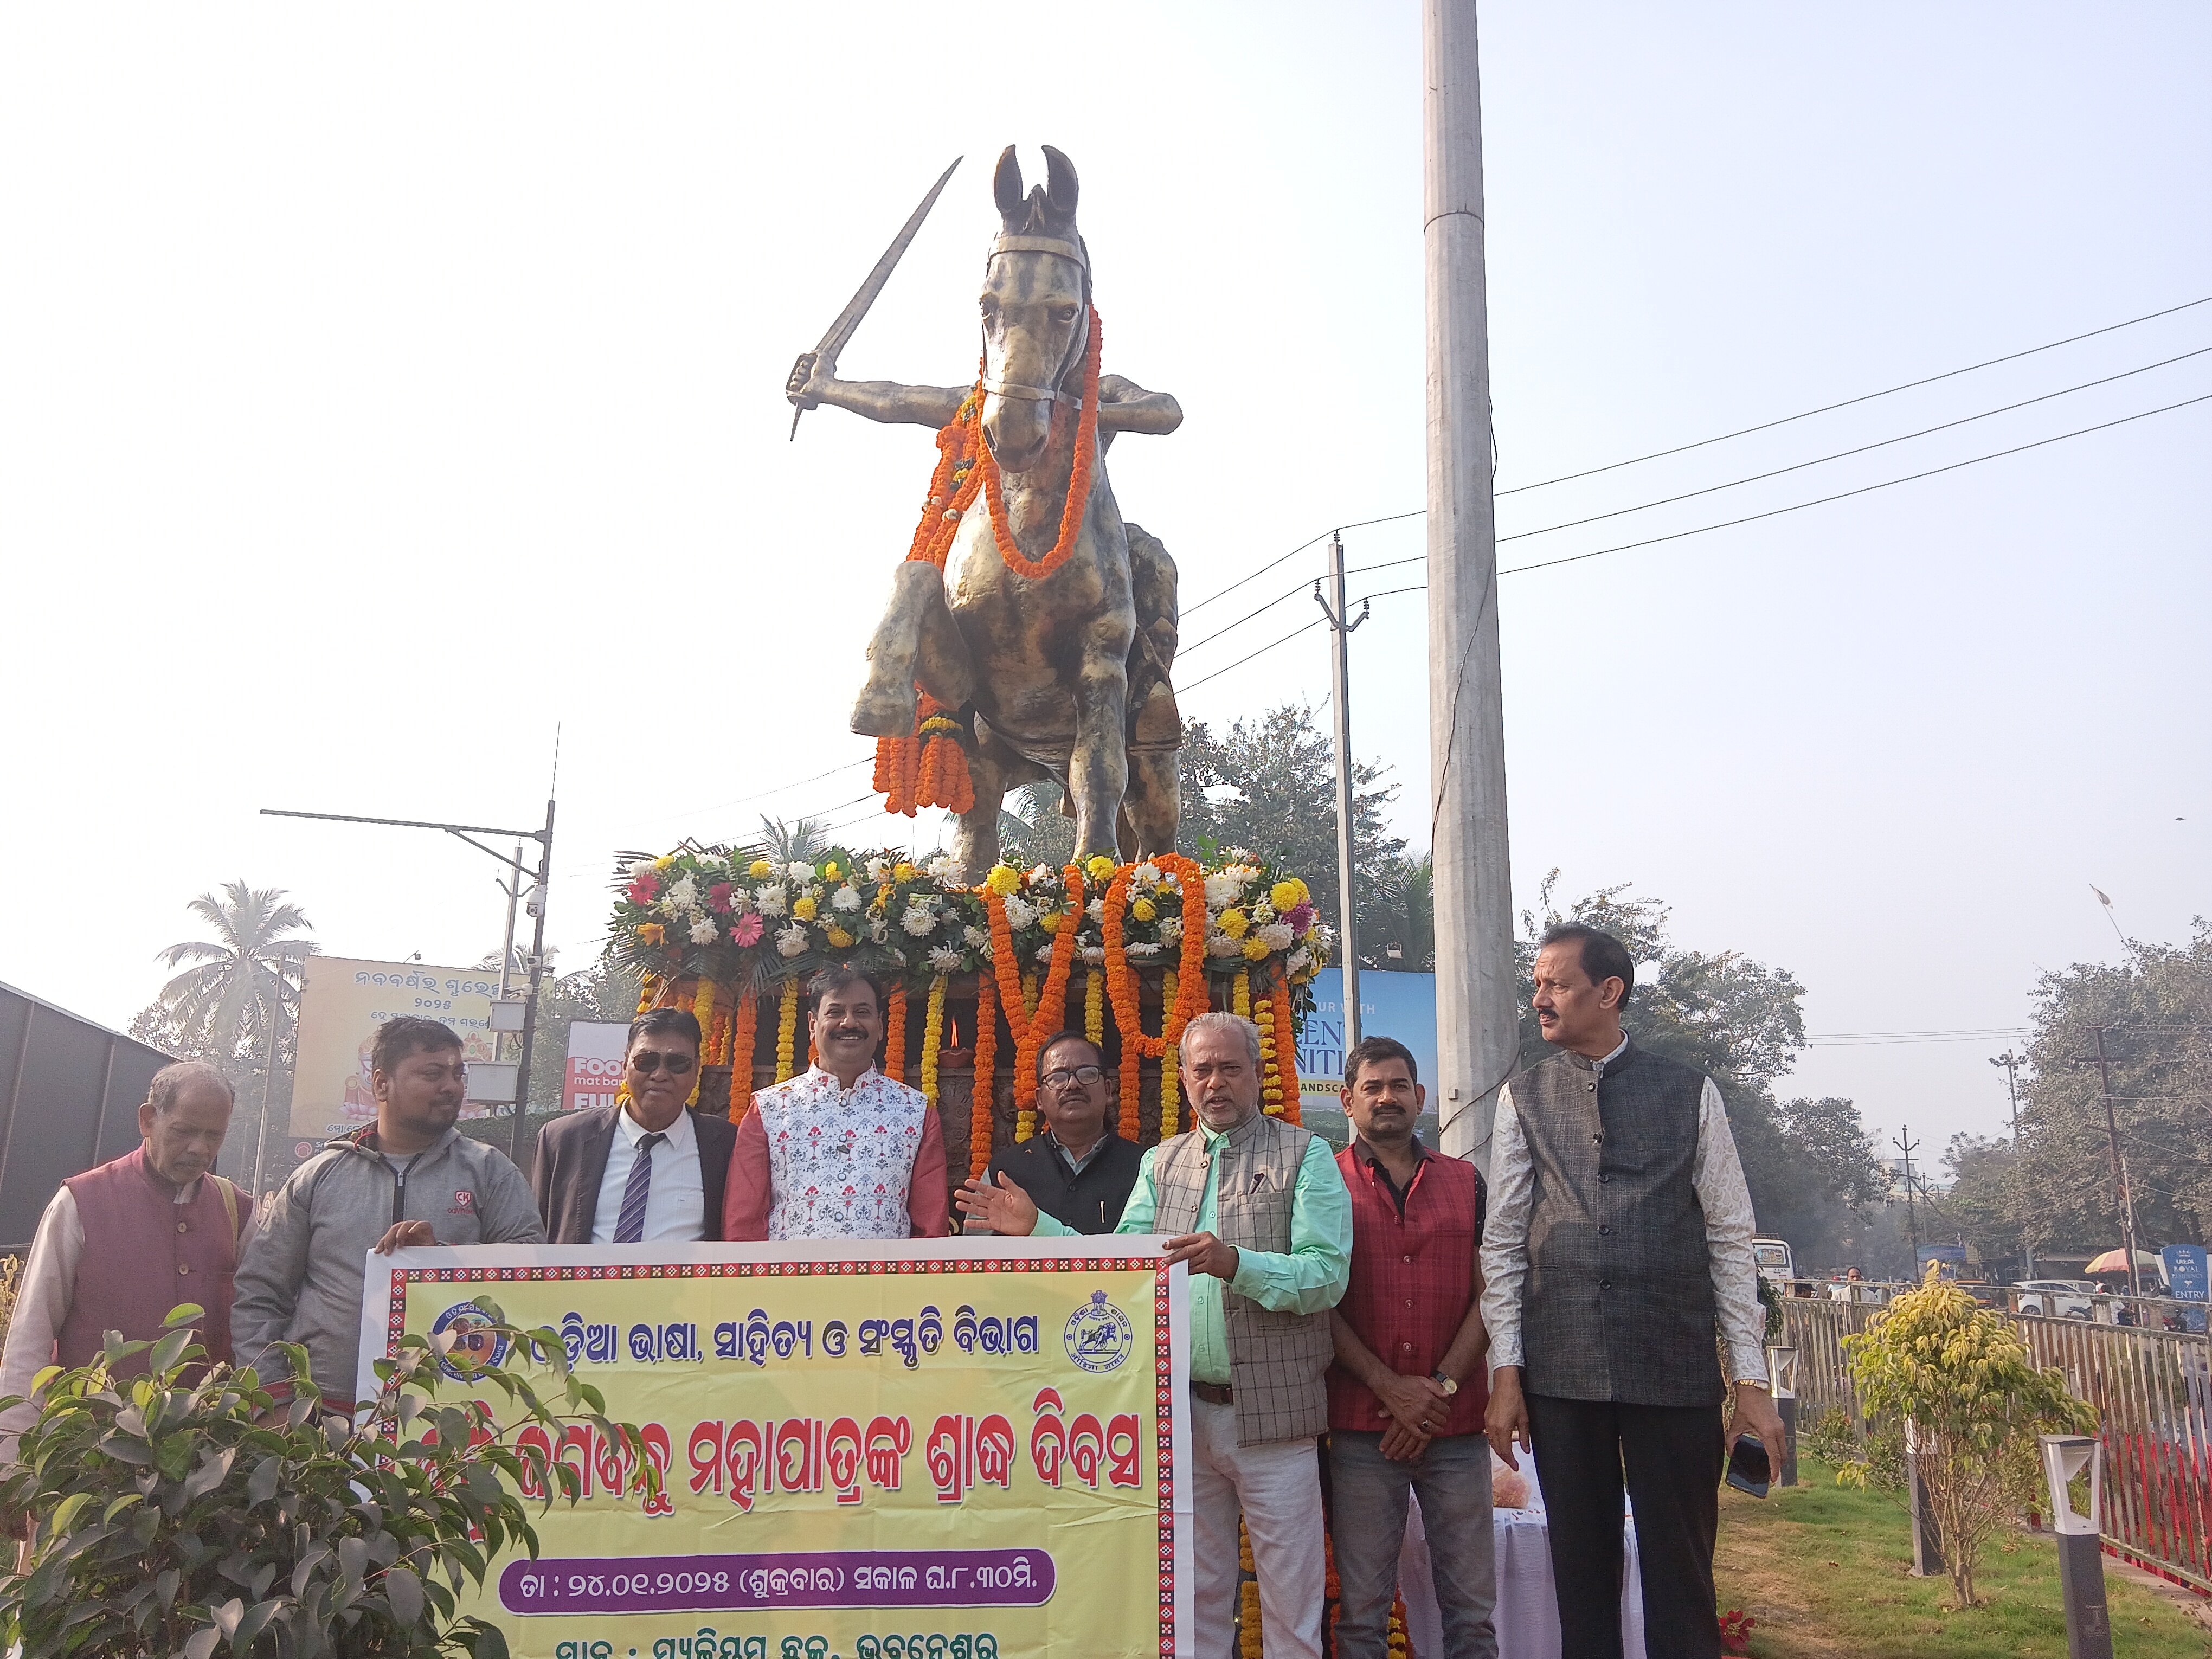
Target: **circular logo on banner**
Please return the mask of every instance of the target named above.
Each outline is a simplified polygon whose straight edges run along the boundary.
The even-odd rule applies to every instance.
[[[306,1141],[295,1142],[295,1156],[302,1162],[313,1156],[315,1149],[312,1143]]]
[[[1078,1309],[1070,1317],[1064,1330],[1064,1344],[1068,1357],[1079,1368],[1093,1374],[1109,1372],[1121,1366],[1133,1346],[1133,1326],[1127,1314],[1109,1301],[1104,1291],[1093,1291],[1089,1304]]]
[[[453,1363],[458,1355],[474,1367],[501,1364],[508,1352],[510,1340],[489,1328],[494,1322],[487,1311],[472,1301],[455,1304],[441,1314],[431,1327],[430,1340],[443,1374],[455,1380],[466,1380],[471,1373]]]

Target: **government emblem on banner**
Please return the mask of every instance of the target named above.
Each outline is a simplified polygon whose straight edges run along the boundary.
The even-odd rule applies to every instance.
[[[1102,1374],[1119,1368],[1132,1349],[1133,1336],[1132,1322],[1121,1309],[1109,1301],[1104,1291],[1093,1291],[1089,1304],[1078,1309],[1068,1319],[1064,1331],[1064,1344],[1069,1358],[1079,1368],[1091,1374]]]
[[[473,1367],[500,1364],[506,1359],[510,1340],[491,1329],[495,1322],[483,1308],[471,1301],[453,1305],[440,1315],[431,1326],[430,1339],[443,1375],[456,1380],[465,1380],[470,1374],[454,1364],[457,1356]]]

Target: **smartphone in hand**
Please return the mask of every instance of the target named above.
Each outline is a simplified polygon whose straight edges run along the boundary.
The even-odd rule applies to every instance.
[[[1772,1480],[1770,1455],[1757,1435],[1747,1432],[1736,1437],[1729,1455],[1726,1474],[1726,1483],[1758,1498],[1766,1497]]]

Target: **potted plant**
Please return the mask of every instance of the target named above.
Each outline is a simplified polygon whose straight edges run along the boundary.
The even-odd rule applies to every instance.
[[[544,1395],[518,1372],[474,1357],[500,1347],[440,1353],[422,1336],[403,1337],[398,1358],[375,1362],[381,1390],[374,1408],[357,1419],[324,1410],[303,1349],[283,1344],[297,1381],[289,1399],[264,1388],[253,1369],[209,1364],[191,1327],[204,1316],[194,1305],[173,1310],[157,1341],[125,1342],[110,1331],[103,1356],[84,1368],[41,1372],[40,1419],[22,1435],[19,1462],[0,1469],[0,1508],[33,1521],[24,1572],[0,1579],[0,1642],[26,1659],[85,1653],[131,1659],[211,1659],[217,1650],[281,1659],[469,1653],[475,1659],[504,1659],[507,1644],[496,1626],[457,1613],[456,1594],[509,1547],[538,1550],[524,1488],[576,1501],[578,1473],[514,1441],[520,1429],[589,1421],[612,1443],[636,1448],[636,1431],[605,1420],[604,1397],[573,1376],[558,1333],[507,1327],[496,1306],[478,1297],[490,1336],[553,1379]],[[438,1404],[441,1382],[501,1394],[508,1405],[497,1420],[479,1400]],[[143,1353],[146,1373],[118,1383],[114,1368]],[[629,1457],[634,1485],[656,1479],[643,1456]]]

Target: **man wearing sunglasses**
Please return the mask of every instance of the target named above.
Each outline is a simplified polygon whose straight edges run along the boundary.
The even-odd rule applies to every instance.
[[[1117,1225],[1136,1182],[1143,1154],[1133,1144],[1120,1138],[1109,1115],[1110,1102],[1103,1053],[1079,1033],[1065,1033],[1050,1040],[1038,1054],[1038,1103],[1048,1127],[1043,1134],[1007,1148],[993,1159],[981,1181],[994,1188],[1002,1172],[1025,1192],[1039,1209],[1080,1234],[1110,1234]]]
[[[576,1112],[547,1127],[539,1133],[532,1183],[550,1243],[593,1244],[719,1240],[726,1176],[737,1132],[726,1118],[700,1114],[690,1106],[699,1085],[700,1026],[689,1011],[659,1007],[638,1017],[630,1030],[617,1105]]]

